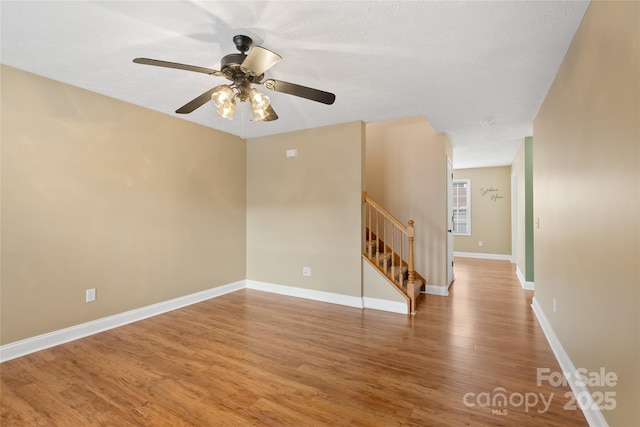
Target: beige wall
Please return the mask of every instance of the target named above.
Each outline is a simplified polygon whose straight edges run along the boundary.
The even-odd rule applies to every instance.
[[[454,240],[454,248],[456,252],[479,253],[488,254],[511,255],[511,170],[510,166],[498,167],[462,169],[454,170],[454,179],[469,179],[471,188],[471,235],[455,235]],[[478,246],[480,241],[484,246]]]
[[[540,220],[540,227],[535,230],[535,295],[558,338],[576,367],[596,371],[602,367],[618,376],[618,386],[604,389],[615,393],[616,409],[602,413],[611,426],[640,426],[640,351],[639,347],[640,235],[639,167],[640,121],[640,2],[592,2],[589,7],[559,70],[534,122],[534,216]],[[557,313],[552,310],[552,298],[557,299]],[[592,392],[604,390],[593,386]]]
[[[364,125],[360,122],[344,124],[252,139],[247,144],[247,279],[276,284],[360,297],[362,293],[361,276],[361,203],[364,136]],[[285,158],[287,149],[298,149],[298,158]],[[303,266],[311,267],[312,274],[309,278],[302,275]]]
[[[244,279],[245,271],[245,162],[246,144],[238,138],[178,119],[7,67],[2,65],[2,118],[1,141],[2,146],[1,325],[2,345],[7,343]],[[87,288],[97,288],[97,301],[84,303]]]
[[[369,298],[373,298],[386,301],[390,301],[403,304],[407,303],[408,297],[403,294],[396,286],[391,284],[376,268],[363,258],[362,261],[362,270],[363,296]],[[408,306],[407,308],[407,315],[408,313]]]
[[[446,172],[446,154],[450,151],[448,137],[444,134],[437,134],[424,117],[366,124],[366,184],[368,194],[405,225],[412,218],[415,223],[415,257],[416,271],[427,279],[427,284],[433,286],[447,286],[447,231],[446,193],[447,189]]]
[[[523,141],[515,157],[511,167],[511,173],[516,175],[517,197],[517,239],[516,260],[517,267],[522,275],[522,277],[526,277],[526,251],[525,228],[525,147]]]

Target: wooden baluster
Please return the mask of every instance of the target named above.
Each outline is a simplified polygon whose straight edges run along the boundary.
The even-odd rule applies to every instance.
[[[401,229],[400,240],[400,254],[399,265],[400,271],[402,271],[403,259],[403,246],[404,248],[403,241],[403,237],[405,234]],[[403,281],[402,274],[401,276],[398,281],[399,281],[400,286],[402,287],[402,283]]]
[[[409,219],[408,224],[407,232],[408,242],[408,276],[407,291],[409,295],[411,302],[411,306],[410,310],[411,314],[415,314],[415,304],[416,306],[415,298],[416,294],[415,289],[415,281],[414,258],[414,221]]]
[[[376,208],[376,264],[379,265],[379,212]]]
[[[396,282],[395,281],[395,274],[396,270],[395,261],[395,230],[396,226],[392,223],[391,234],[392,234],[391,241],[391,254],[392,258],[391,267],[391,273],[392,281]]]
[[[366,244],[367,244],[367,248],[368,258],[372,259],[373,255],[372,240],[371,241],[372,236],[371,219],[371,206],[368,202],[367,205],[367,212],[368,226],[367,233],[368,236]]]
[[[387,222],[386,217],[383,217],[383,261],[384,265],[383,266],[385,274],[387,273],[389,267],[388,263],[387,254],[387,243],[386,232]]]

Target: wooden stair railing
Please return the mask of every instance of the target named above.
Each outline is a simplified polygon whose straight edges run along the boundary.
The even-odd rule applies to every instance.
[[[365,241],[363,255],[380,273],[404,295],[407,300],[409,314],[416,314],[416,300],[422,286],[422,280],[416,278],[416,274],[414,266],[414,240],[415,232],[413,220],[409,220],[407,227],[396,219],[365,192],[363,192],[365,231]]]

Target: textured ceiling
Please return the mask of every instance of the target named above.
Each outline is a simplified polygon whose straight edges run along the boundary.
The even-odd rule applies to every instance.
[[[145,57],[220,69],[220,57],[236,51],[231,38],[238,33],[251,36],[256,44],[281,54],[283,60],[269,71],[266,76],[336,93],[336,102],[330,106],[264,89],[281,119],[273,122],[252,122],[240,107],[233,122],[217,116],[211,102],[190,114],[177,116],[206,126],[248,138],[358,120],[372,122],[424,115],[438,132],[447,132],[454,148],[454,168],[509,165],[525,135],[532,135],[532,122],[589,3],[580,1],[463,1],[354,1],[348,2],[136,1],[83,2],[59,1],[1,1],[0,6],[1,28],[1,63],[168,114],[210,88],[228,82],[222,77],[131,63],[134,57]]]

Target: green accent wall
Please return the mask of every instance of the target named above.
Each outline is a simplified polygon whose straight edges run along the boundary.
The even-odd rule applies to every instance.
[[[533,136],[525,137],[525,252],[526,256],[525,263],[525,279],[529,282],[534,282],[534,222],[533,199]]]

